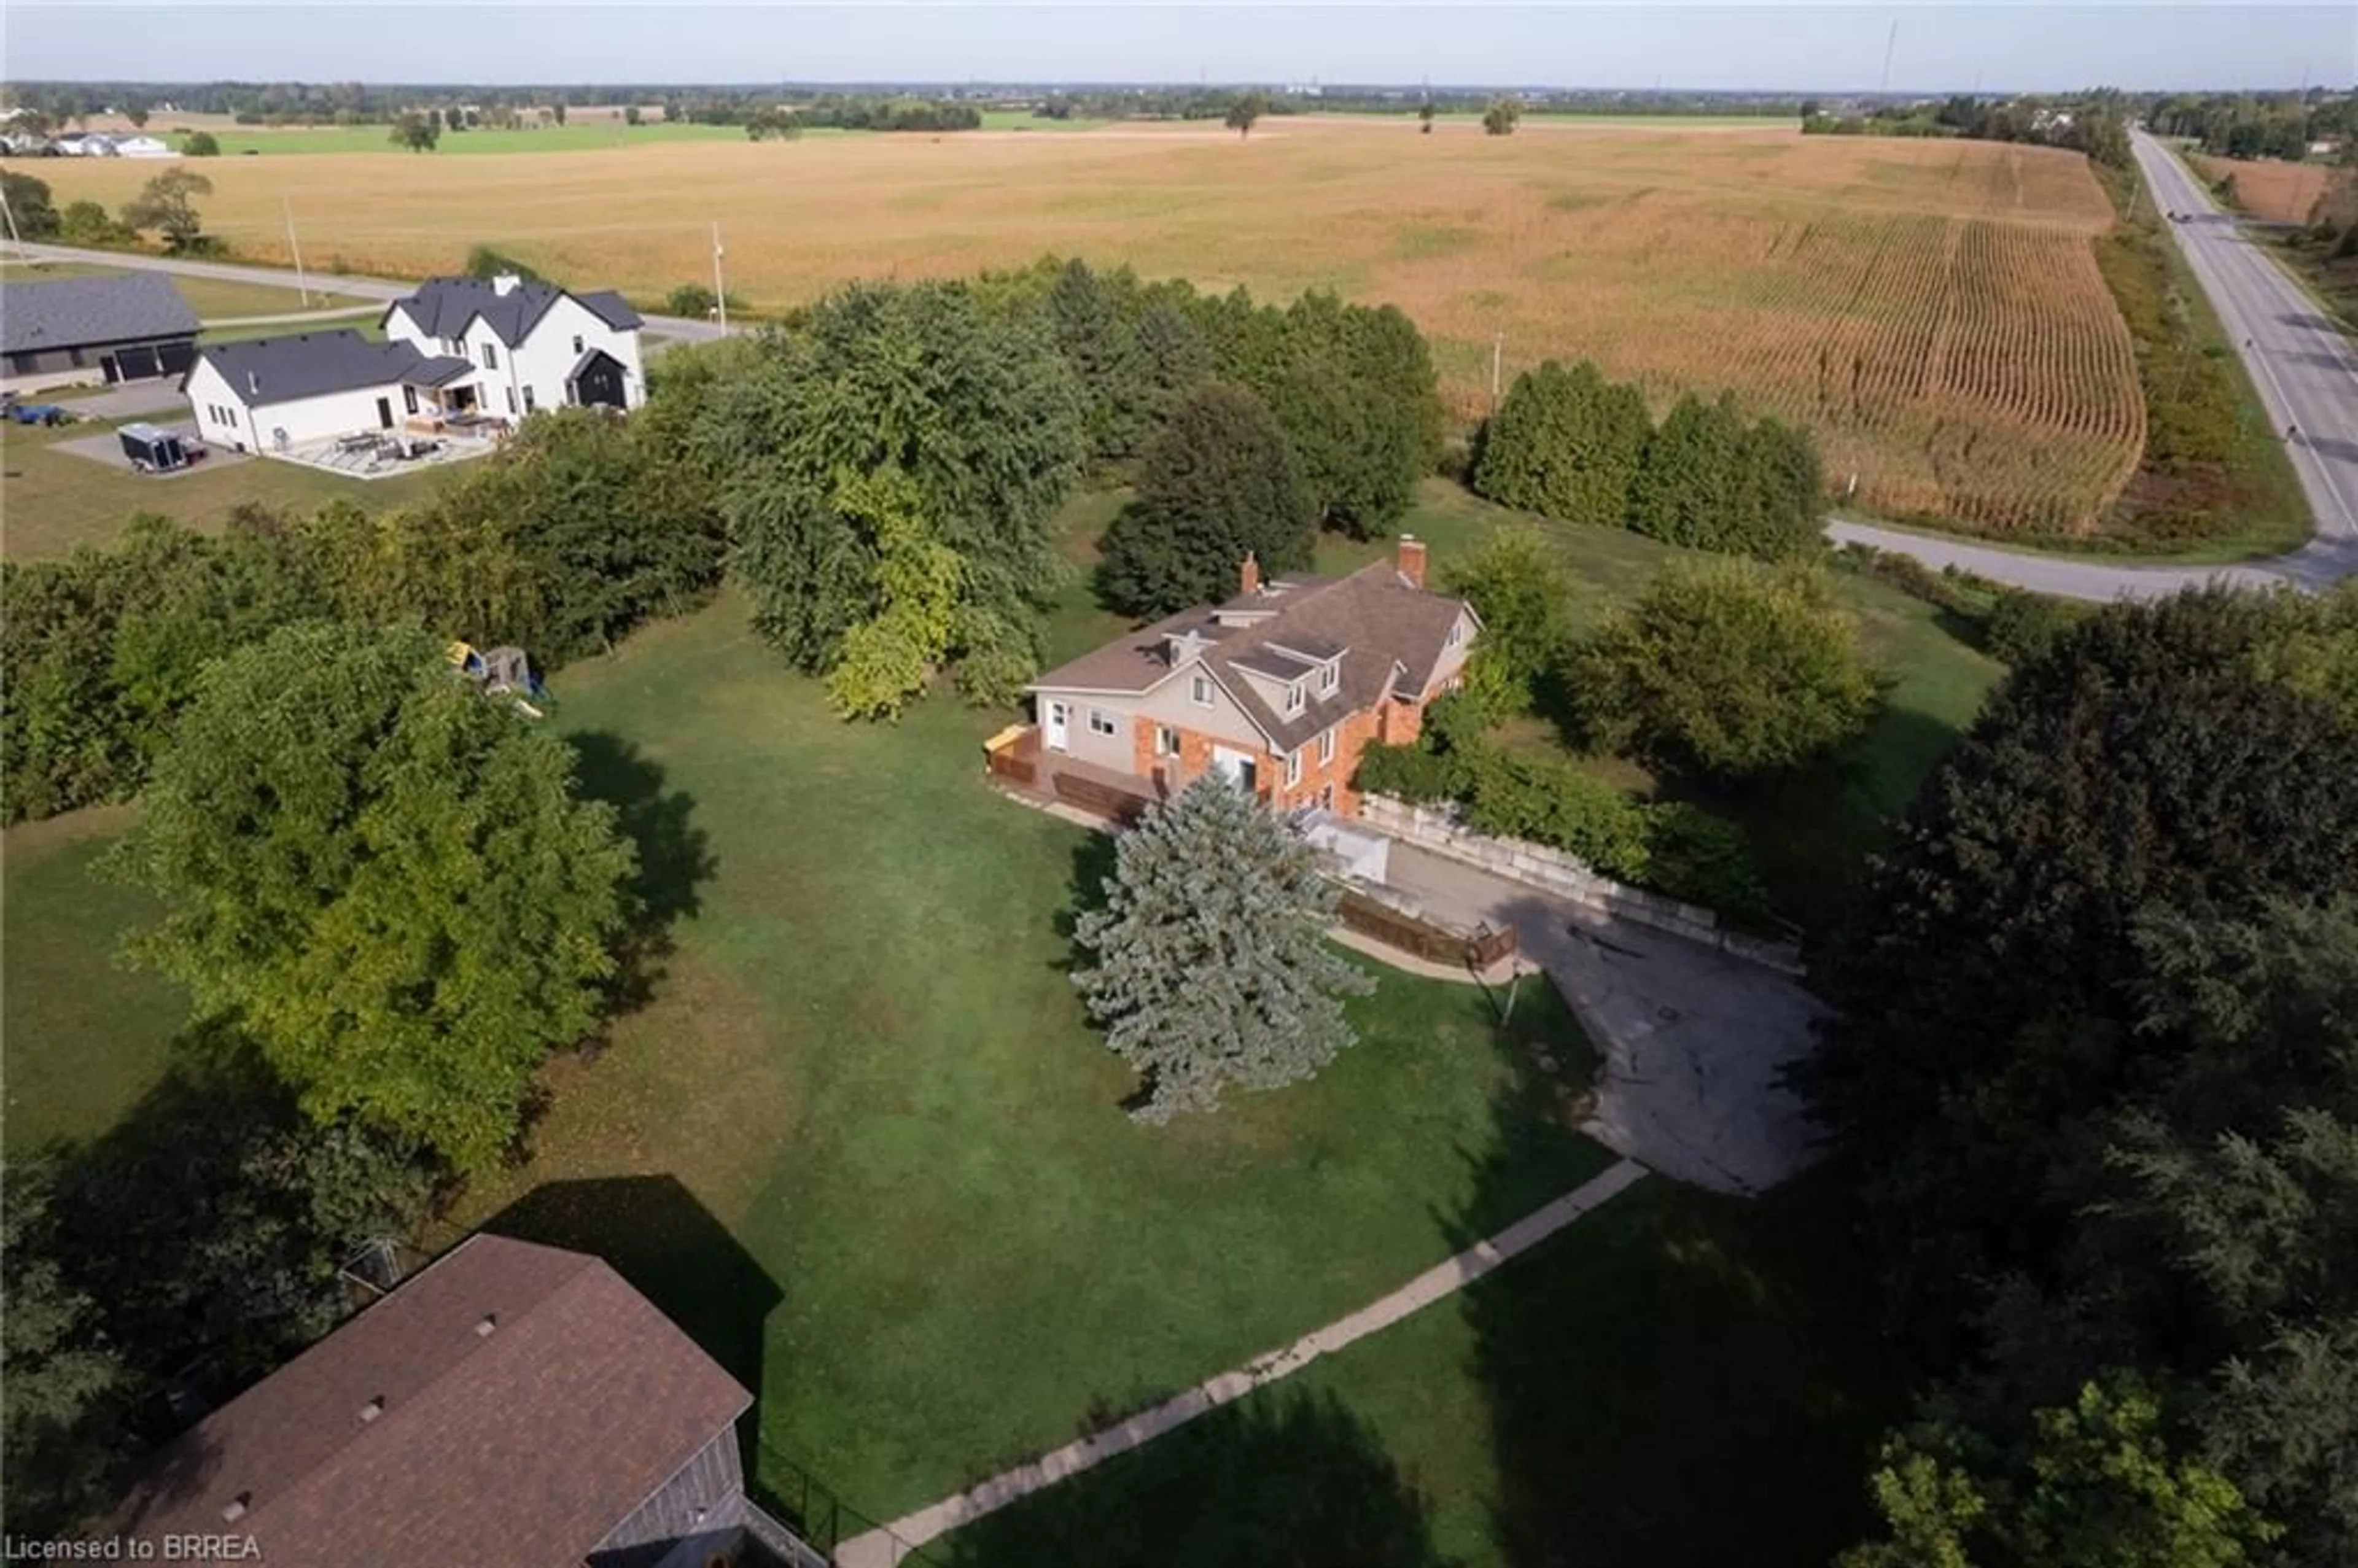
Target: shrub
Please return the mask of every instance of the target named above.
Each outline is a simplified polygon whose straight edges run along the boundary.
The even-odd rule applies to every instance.
[[[1673,802],[1646,806],[1650,886],[1668,896],[1707,907],[1739,921],[1759,924],[1773,917],[1771,903],[1748,838],[1740,826],[1688,803]]]
[[[1573,657],[1568,677],[1592,742],[1642,757],[1658,765],[1731,780],[1799,765],[1841,744],[1863,730],[1877,705],[1877,687],[1858,650],[1855,623],[1833,602],[1819,575],[1731,561],[1671,567],[1658,576],[1635,602],[1612,615]]]
[[[1458,797],[1465,783],[1456,757],[1437,752],[1419,742],[1399,745],[1370,744],[1363,748],[1351,786],[1357,791],[1384,795],[1413,805],[1426,805]]]
[[[665,298],[665,312],[673,316],[700,319],[711,314],[718,307],[718,297],[712,289],[697,283],[686,283],[672,289]]]
[[[2007,589],[1998,593],[1984,622],[1984,645],[1986,652],[2005,664],[2015,665],[2043,655],[2060,635],[2087,617],[2092,606],[2025,591]]]
[[[513,276],[527,282],[554,282],[538,271],[490,245],[479,243],[470,249],[461,271],[464,276],[480,279],[490,279],[502,276]]]
[[[185,156],[193,157],[220,156],[221,150],[217,138],[211,132],[200,131],[189,135],[183,144],[182,150]]]
[[[1650,881],[1650,848],[1646,808],[1612,785],[1584,773],[1568,761],[1511,752],[1486,746],[1466,753],[1466,773],[1468,783],[1467,822],[1478,831],[1494,836],[1526,839],[1564,850],[1609,877],[1631,882]]]

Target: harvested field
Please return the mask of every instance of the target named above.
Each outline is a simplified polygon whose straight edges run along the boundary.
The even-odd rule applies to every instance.
[[[2240,160],[2196,155],[2190,160],[2202,178],[2214,183],[2231,176],[2234,181],[2234,206],[2250,215],[2269,222],[2305,223],[2334,170],[2328,164],[2291,163],[2277,160]]]
[[[404,276],[449,268],[479,240],[557,276],[653,297],[709,273],[708,222],[724,223],[730,291],[773,310],[858,276],[955,276],[1058,253],[1282,297],[1318,285],[1401,305],[1433,338],[1447,388],[1461,415],[1484,407],[1494,336],[1502,335],[1507,374],[1547,357],[1591,357],[1664,404],[1682,391],[1734,388],[1749,406],[1812,426],[1834,476],[1866,511],[2050,536],[2087,531],[2136,468],[2145,425],[2130,341],[2087,243],[2112,222],[2104,197],[2078,155],[1993,144],[1801,136],[1789,131],[1544,123],[1504,140],[1455,123],[1422,136],[1409,121],[1286,119],[1242,139],[1204,126],[1122,126],[1064,135],[852,135],[456,158],[395,152],[211,161],[208,226],[257,257],[281,253],[280,199],[291,199],[309,260]],[[59,198],[122,201],[148,170],[103,163],[47,169]]]

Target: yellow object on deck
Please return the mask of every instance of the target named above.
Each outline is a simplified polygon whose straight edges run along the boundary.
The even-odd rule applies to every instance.
[[[985,742],[986,753],[994,753],[1011,746],[1032,729],[1030,725],[1021,722],[1007,726]]]
[[[453,641],[445,651],[449,663],[457,667],[464,668],[475,653],[471,645],[462,641]]]

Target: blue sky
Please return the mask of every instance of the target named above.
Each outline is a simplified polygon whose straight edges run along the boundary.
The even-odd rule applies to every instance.
[[[1153,4],[701,5],[480,3],[464,6],[312,0],[276,6],[7,1],[0,9],[0,65],[11,78],[558,81],[1358,81],[1797,89],[1872,88],[1880,81],[1890,25],[1899,24],[1889,75],[1893,89],[2067,89],[2098,82],[2136,88],[2350,85],[2358,70],[2358,7],[2351,5],[1942,5],[1898,0],[1872,5],[1241,5],[1194,0]]]

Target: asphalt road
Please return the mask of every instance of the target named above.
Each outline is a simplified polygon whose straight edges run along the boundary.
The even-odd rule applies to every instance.
[[[291,271],[256,265],[145,255],[36,243],[12,243],[5,247],[10,254],[45,260],[86,263],[132,270],[157,271],[183,276],[293,288],[296,276]],[[350,297],[390,302],[415,293],[416,283],[311,272],[307,280],[317,287]],[[663,316],[645,316],[645,331],[660,339],[681,341],[709,341],[723,336],[718,325],[708,320]]]
[[[2136,132],[2133,145],[2151,198],[2166,211],[2188,215],[2171,230],[2244,362],[2277,430],[2299,427],[2287,448],[2314,516],[2314,535],[2309,546],[2288,555],[2231,568],[2141,567],[2008,551],[1837,520],[1827,528],[1831,538],[1908,553],[1935,567],[1953,565],[1998,580],[2048,593],[2091,600],[2159,596],[2209,581],[2318,588],[2358,573],[2358,352],[2294,281],[2244,235],[2237,220],[2221,211],[2179,159],[2149,136]]]

